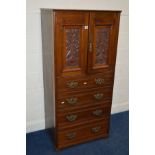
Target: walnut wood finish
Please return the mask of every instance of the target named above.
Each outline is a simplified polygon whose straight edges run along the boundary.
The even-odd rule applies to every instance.
[[[88,30],[84,28],[85,24],[87,27],[89,18],[89,12],[83,12],[77,11],[79,12],[69,11],[64,11],[66,12],[60,11],[55,11],[55,54],[56,62],[55,60],[56,68],[56,74],[57,76],[78,75],[84,74],[85,70],[86,70],[87,60],[87,44],[88,34]],[[79,61],[77,65],[78,66],[66,66],[66,55],[67,53],[66,48],[71,52],[73,53],[76,49],[79,52],[78,57],[79,57]],[[77,30],[79,34],[77,38],[77,35],[74,36],[72,35],[73,34],[75,34],[70,32],[73,30]],[[67,39],[66,32],[67,31],[71,33],[68,39],[71,39],[69,40],[65,40]],[[69,44],[65,42],[70,41],[75,40]],[[66,47],[72,44],[75,46],[68,47]],[[77,57],[74,53],[72,57]]]
[[[114,71],[115,66],[116,56],[116,52],[118,33],[119,21],[120,13],[116,12],[91,12],[90,15],[90,27],[89,32],[90,36],[89,37],[89,42],[91,42],[93,46],[93,51],[88,53],[88,72],[91,73],[95,73],[102,72],[106,69],[113,69]],[[105,64],[99,63],[98,65],[96,62],[96,53],[97,51],[101,51],[105,50],[105,54],[107,54],[107,56],[105,57],[101,55],[104,59],[107,59]],[[102,33],[102,31],[98,31],[100,32],[96,34],[97,30],[107,30],[107,34]],[[105,42],[105,44],[101,44],[101,42]],[[102,35],[106,37],[104,37],[100,36]],[[98,43],[99,45],[96,44]],[[107,50],[106,48],[107,45]]]
[[[97,104],[98,105],[104,105],[108,104],[108,106],[110,101],[111,103],[112,95],[112,87],[109,87],[105,88],[97,88],[89,90],[89,89],[81,93],[81,91],[72,92],[60,93],[58,98],[57,101],[57,105],[60,112],[65,111],[71,110],[69,111],[71,111],[77,108],[81,108],[81,109],[85,107],[93,106]],[[67,100],[68,99],[72,99],[70,98],[75,98],[76,100],[77,101],[73,104],[68,103]],[[103,97],[100,99],[98,100],[93,96],[97,94],[103,94]]]
[[[113,76],[114,78],[113,72],[105,72],[105,74],[100,74],[90,75],[92,74],[85,76],[77,76],[73,77],[75,76],[69,77],[58,77],[56,78],[58,89],[59,87],[58,91],[60,92],[64,92],[67,91],[67,92],[71,91],[71,92],[80,90],[79,91],[87,89],[87,90],[93,88],[98,88],[102,87],[111,86],[112,88],[113,84]],[[73,88],[68,86],[68,82],[69,83],[72,82],[76,82],[79,84],[77,85]],[[96,83],[96,80],[100,78],[101,80],[102,78],[104,82],[101,84]]]
[[[83,125],[89,121],[97,120],[109,117],[110,111],[110,106],[106,107],[102,106],[97,106],[97,107],[81,109],[77,111],[76,110],[71,112],[63,112],[61,115],[59,112],[58,117],[58,128],[61,129],[67,128],[71,126]],[[67,117],[73,117],[71,116],[75,116],[75,119],[71,121],[66,118]]]
[[[109,123],[108,125],[109,121],[108,119],[107,119],[103,119],[105,120],[96,121],[95,123],[87,124],[82,126],[76,127],[70,129],[69,127],[68,130],[60,131],[58,135],[58,141],[61,143],[59,144],[61,147],[65,147],[67,146],[76,144],[80,142],[80,141],[84,141],[83,142],[90,140],[88,139],[95,139],[101,137],[105,137],[108,135]],[[70,136],[71,135],[73,136]]]
[[[43,63],[47,66],[44,70],[44,76],[52,76],[51,82],[44,77],[46,90],[45,97],[47,93],[48,103],[53,102],[55,127],[55,139],[56,149],[59,149],[91,140],[108,136],[112,98],[114,79],[116,55],[118,34],[120,13],[122,11],[105,11],[83,10],[58,10],[42,9],[42,23],[43,45],[43,56],[44,54]],[[53,97],[51,92],[52,91],[47,91],[51,86],[53,84]],[[51,60],[54,59],[54,63],[47,63]],[[51,70],[54,66],[54,71],[51,72]],[[50,58],[48,53],[52,53]],[[48,65],[53,66],[48,69]],[[49,100],[53,98],[53,101]]]

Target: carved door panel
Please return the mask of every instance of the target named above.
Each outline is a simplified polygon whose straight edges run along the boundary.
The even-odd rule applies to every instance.
[[[108,12],[92,12],[91,14],[90,12],[89,35],[89,42],[88,61],[88,72],[92,73],[96,73],[101,72],[104,70],[106,71],[107,70],[114,69],[116,56],[117,40],[118,34],[117,29],[119,21],[119,17],[118,14],[116,14]]]
[[[87,45],[88,31],[88,27],[89,13],[87,12],[80,12],[66,11],[68,12],[62,11],[58,11],[60,12],[56,12],[55,17],[56,25],[55,30],[56,36],[55,41],[56,39],[56,49],[55,53],[56,55],[56,59],[55,61],[57,66],[56,70],[56,74],[59,76],[67,76],[80,75],[85,74],[86,69],[87,65]]]

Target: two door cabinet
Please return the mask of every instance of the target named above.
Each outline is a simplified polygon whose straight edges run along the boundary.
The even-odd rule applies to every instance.
[[[121,11],[110,11],[70,10],[61,10],[41,9],[42,40],[43,58],[44,87],[45,105],[45,114],[47,111],[47,116],[53,115],[51,119],[53,119],[53,125],[55,129],[55,144],[57,149],[65,148],[65,147],[100,138],[104,138],[108,136],[112,99],[116,56],[119,24],[120,15]],[[53,104],[53,108],[49,106]]]

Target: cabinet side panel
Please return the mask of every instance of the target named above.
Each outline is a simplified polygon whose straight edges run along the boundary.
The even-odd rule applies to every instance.
[[[41,16],[42,34],[42,48],[43,66],[43,71],[44,89],[44,97],[45,115],[45,128],[54,127],[55,127],[55,87],[54,68],[54,40],[53,35],[54,37],[53,22],[53,18],[52,11],[48,10],[41,10]]]

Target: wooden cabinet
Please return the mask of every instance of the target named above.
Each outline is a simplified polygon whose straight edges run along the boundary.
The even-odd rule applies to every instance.
[[[119,25],[120,11],[103,11],[59,10],[41,9],[42,35],[43,60],[45,100],[45,104],[49,104],[53,105],[53,113],[55,132],[55,140],[56,148],[59,149],[69,146],[95,139],[100,138],[107,137],[109,132],[109,125],[111,109],[115,67],[117,44]]]

